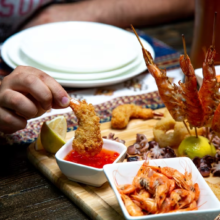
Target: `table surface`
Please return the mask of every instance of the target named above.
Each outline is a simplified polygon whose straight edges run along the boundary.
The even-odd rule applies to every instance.
[[[26,151],[28,145],[15,145],[11,146],[1,146],[0,161],[0,219],[20,219],[24,220],[29,219],[68,219],[86,220],[91,219],[84,213],[57,188],[50,182],[27,160]],[[158,39],[169,45],[180,52],[183,52],[181,35],[184,34],[186,39],[187,51],[189,54],[192,41],[194,21],[192,20],[173,23],[141,29],[150,36]]]

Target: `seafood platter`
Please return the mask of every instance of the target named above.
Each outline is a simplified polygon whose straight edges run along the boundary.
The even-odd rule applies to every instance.
[[[154,63],[150,53],[142,46],[143,54],[148,70],[155,79],[160,96],[166,108],[155,110],[144,108],[131,104],[118,105],[112,112],[111,122],[100,124],[92,104],[88,104],[85,100],[81,101],[72,99],[70,105],[78,120],[78,126],[76,130],[67,134],[67,143],[59,149],[55,156],[44,151],[36,151],[33,143],[28,150],[28,157],[35,166],[73,201],[94,219],[178,219],[215,219],[220,212],[220,95],[219,91],[220,85],[215,74],[215,37],[213,37],[212,44],[206,53],[203,65],[203,81],[198,91],[196,76],[189,57],[186,52],[185,40],[183,35],[184,54],[179,57],[180,66],[185,76],[185,80],[177,85],[170,82],[165,71],[158,68]],[[132,25],[133,30],[138,38],[135,30]]]

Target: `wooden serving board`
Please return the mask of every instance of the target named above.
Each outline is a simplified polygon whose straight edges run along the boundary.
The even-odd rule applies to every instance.
[[[120,220],[124,219],[123,215],[114,193],[107,181],[102,187],[94,187],[83,184],[78,183],[68,180],[61,172],[56,162],[54,155],[49,154],[44,151],[36,151],[34,147],[34,142],[29,147],[27,153],[28,158],[33,165],[39,170],[54,184],[89,216],[94,219],[101,220]],[[126,129],[120,130],[111,129],[111,123],[109,122],[101,124],[102,137],[103,136],[107,135],[111,132],[115,134],[115,137],[119,137],[121,139],[126,141],[126,147],[136,142],[136,134],[138,133],[145,134],[149,140],[153,140],[153,133],[152,131],[153,127],[157,121],[157,119],[146,120],[132,119]],[[210,177],[205,179],[209,182],[210,186],[220,201],[220,178],[216,177]],[[68,140],[74,135],[74,131],[67,133],[66,139]],[[160,109],[156,112],[162,112],[166,109]]]

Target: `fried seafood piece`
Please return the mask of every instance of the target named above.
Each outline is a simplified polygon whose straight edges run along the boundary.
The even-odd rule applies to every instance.
[[[143,108],[139,106],[132,104],[122,104],[124,105],[120,105],[117,107],[112,111],[112,115],[111,124],[112,128],[122,129],[126,127],[128,125],[130,118],[143,119],[149,119],[154,117],[155,116],[162,116],[162,114],[153,112],[153,110],[148,108]]]
[[[93,156],[97,154],[101,151],[103,143],[103,141],[101,137],[100,124],[99,122],[100,120],[98,116],[97,117],[94,108],[92,104],[88,104],[85,100],[81,101],[77,101],[73,99],[70,102],[70,106],[73,110],[78,120],[78,127],[76,131],[75,132],[75,137],[72,144],[73,147],[79,154],[84,155]]]
[[[175,121],[171,116],[168,111],[165,111],[164,113],[165,117],[164,117],[159,121],[156,123],[153,129],[153,133],[155,141],[158,142],[159,146],[161,147],[165,147],[169,146],[171,147],[175,147],[179,146],[179,145],[185,137],[189,136],[189,134],[186,128],[183,123]],[[203,134],[203,128],[198,128],[197,131],[199,135]],[[192,129],[190,129],[190,133],[193,135],[195,135],[195,131]]]

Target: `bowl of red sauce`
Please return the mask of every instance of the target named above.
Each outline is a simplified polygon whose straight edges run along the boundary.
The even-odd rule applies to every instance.
[[[55,157],[58,165],[63,174],[70,180],[90,185],[98,187],[104,184],[107,180],[107,179],[104,173],[103,166],[107,164],[112,164],[120,162],[124,160],[126,154],[127,148],[124,144],[111,140],[103,139],[103,146],[101,152],[95,156],[87,157],[79,154],[73,149],[72,145],[73,137],[62,147],[59,150],[56,154]]]

